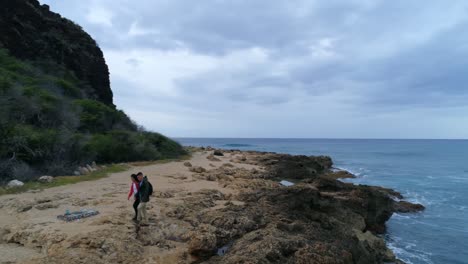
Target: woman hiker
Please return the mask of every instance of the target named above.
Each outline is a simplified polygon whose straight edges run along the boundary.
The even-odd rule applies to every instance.
[[[140,185],[136,174],[132,174],[131,177],[131,181],[132,181],[129,194],[128,195],[128,201],[133,195],[134,197],[134,199],[133,208],[135,212],[135,215],[133,219],[131,220],[135,221],[137,220],[138,212],[138,206],[140,203],[139,191]]]

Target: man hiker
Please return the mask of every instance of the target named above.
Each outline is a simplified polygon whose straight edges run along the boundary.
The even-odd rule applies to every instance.
[[[152,193],[152,187],[150,183],[148,181],[146,176],[145,175],[144,177],[142,172],[138,172],[137,176],[139,183],[139,190],[138,192],[140,200],[140,204],[138,206],[138,210],[137,221],[143,226],[149,225],[148,224],[148,220],[146,208],[147,204],[149,201],[149,197]]]

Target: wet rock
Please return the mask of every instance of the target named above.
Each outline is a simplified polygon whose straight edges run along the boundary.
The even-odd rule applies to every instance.
[[[356,176],[349,172],[344,170],[338,170],[340,171],[336,171],[330,172],[324,175],[323,177],[331,179],[337,179],[352,178],[356,178]]]
[[[394,208],[396,212],[407,213],[412,213],[421,211],[425,209],[425,207],[424,206],[420,204],[416,204],[410,203],[406,201],[400,201],[396,203],[395,204]]]
[[[300,156],[286,155],[276,155],[272,154],[270,158],[266,160],[261,160],[261,163],[272,168],[272,176],[290,179],[299,179],[314,178],[331,168],[332,162],[330,157],[322,156],[306,156],[298,155]]]
[[[192,164],[191,163],[187,161],[186,163],[185,161],[183,165],[186,167],[192,167]]]

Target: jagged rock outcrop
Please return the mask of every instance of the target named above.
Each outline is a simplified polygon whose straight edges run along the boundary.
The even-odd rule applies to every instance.
[[[48,5],[42,5],[36,0],[0,0],[0,47],[6,48],[12,55],[20,59],[48,63],[52,62],[74,72],[78,80],[83,81],[83,92],[86,98],[95,99],[113,107],[113,95],[110,88],[109,71],[102,52],[95,41],[77,24],[50,11]]]
[[[340,263],[400,263],[387,247],[384,240],[377,235],[386,232],[385,224],[394,212],[415,212],[423,210],[424,206],[403,201],[403,197],[396,191],[380,187],[345,183],[337,180],[340,176],[351,177],[351,173],[335,172],[331,171],[332,162],[329,157],[321,156],[315,157],[270,153],[233,151],[234,159],[239,163],[241,156],[245,163],[260,165],[264,168],[259,170],[222,166],[199,175],[202,179],[218,181],[221,185],[240,190],[239,194],[225,199],[234,200],[238,202],[226,202],[223,207],[217,210],[203,210],[214,205],[216,198],[205,195],[202,203],[189,202],[192,204],[180,208],[168,215],[188,222],[194,227],[188,236],[190,253],[202,263]],[[276,182],[282,178],[294,178],[295,184],[289,187],[281,186]],[[225,249],[222,256],[216,254],[221,247]]]

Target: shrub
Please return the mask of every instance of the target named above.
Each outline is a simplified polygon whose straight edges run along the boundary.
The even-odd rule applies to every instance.
[[[75,84],[70,81],[63,79],[56,79],[55,82],[62,90],[64,95],[67,96],[74,98],[78,98],[82,97],[82,94],[79,88],[76,87]]]
[[[134,131],[136,130],[136,126],[128,117],[123,111],[115,109],[98,101],[87,99],[83,99],[79,100],[75,100],[74,103],[78,108],[80,119],[80,125],[79,130],[85,132],[89,132],[93,133],[114,130],[129,130]]]
[[[11,80],[8,76],[4,75],[5,76],[0,75],[0,92],[3,93],[4,93],[11,88],[13,84]]]
[[[98,162],[120,162],[142,160],[153,160],[161,158],[161,156],[155,147],[146,142],[144,138],[136,132],[124,131],[112,131],[105,134],[95,134],[86,147],[89,151],[91,153],[95,155]]]

